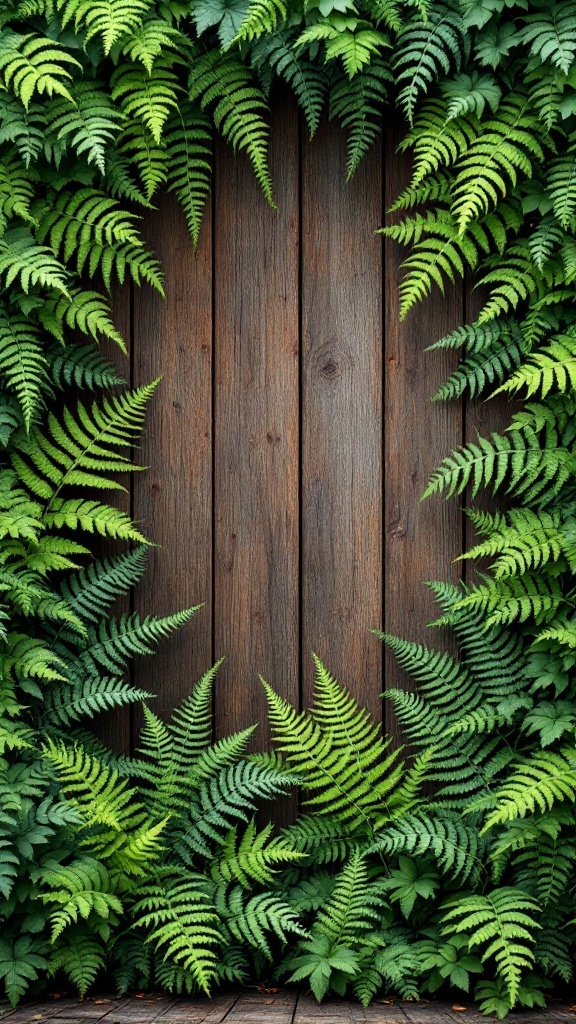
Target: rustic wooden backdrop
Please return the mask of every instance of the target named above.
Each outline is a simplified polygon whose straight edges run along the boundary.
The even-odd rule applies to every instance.
[[[453,563],[467,539],[461,500],[419,502],[431,470],[451,448],[503,418],[491,405],[431,403],[430,396],[456,363],[451,353],[426,352],[425,347],[473,315],[475,298],[466,286],[446,290],[399,322],[397,290],[403,250],[375,233],[409,174],[408,159],[394,154],[402,128],[392,121],[350,185],[345,183],[346,142],[337,128],[325,124],[310,143],[290,100],[278,100],[270,155],[278,209],[273,211],[262,198],[247,160],[221,145],[216,149],[213,200],[205,219],[199,251],[194,254],[182,213],[170,198],[146,218],[145,233],[166,271],[166,301],[147,289],[117,293],[116,320],[132,343],[129,373],[134,386],[165,375],[151,408],[140,456],[148,471],[135,477],[125,502],[159,547],[152,550],[148,575],[132,599],[140,612],[162,614],[204,601],[190,625],[135,667],[135,682],[157,694],[155,707],[166,715],[210,664],[226,654],[216,691],[215,719],[218,736],[259,720],[258,746],[269,742],[259,673],[294,704],[309,702],[313,680],[312,649],[376,716],[382,715],[381,690],[407,681],[370,631],[375,626],[413,638],[439,640],[425,628],[436,609],[423,580],[457,578],[463,563]],[[108,737],[127,750],[133,740],[134,719],[124,711],[107,723]]]

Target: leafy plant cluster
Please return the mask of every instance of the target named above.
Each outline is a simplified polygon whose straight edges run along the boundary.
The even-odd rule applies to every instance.
[[[541,1005],[550,980],[570,981],[573,967],[576,758],[575,494],[576,444],[576,6],[569,0],[199,0],[6,0],[0,13],[0,588],[0,976],[13,1003],[61,971],[83,992],[107,970],[121,990],[152,984],[177,992],[198,992],[276,968],[282,977],[309,984],[317,996],[351,991],[366,1004],[382,988],[406,996],[472,988],[485,1010],[503,1017],[514,1004]],[[307,713],[292,709],[267,688],[278,754],[246,754],[249,731],[212,744],[209,710],[213,668],[166,725],[145,707],[141,749],[134,757],[113,755],[87,729],[96,714],[150,697],[130,682],[128,663],[186,621],[195,608],[162,619],[115,613],[113,605],[143,575],[148,542],[131,518],[100,496],[121,487],[156,382],[131,392],[96,346],[104,338],[126,348],[111,316],[110,289],[125,280],[162,290],[162,269],[141,238],[140,219],[166,189],[178,197],[196,244],[210,181],[212,132],[247,154],[267,199],[274,202],[267,157],[269,94],[278,78],[291,87],[312,136],[324,111],[347,130],[349,177],[380,132],[382,109],[394,100],[408,123],[401,149],[413,153],[413,178],[394,204],[386,236],[409,248],[401,291],[401,315],[446,283],[473,272],[486,297],[479,317],[431,346],[460,350],[462,361],[435,398],[486,397],[497,391],[525,398],[505,432],[479,438],[445,457],[426,492],[465,493],[471,503],[482,487],[506,497],[502,512],[467,511],[480,537],[466,558],[491,559],[490,571],[459,590],[436,584],[442,622],[453,628],[461,648],[461,659],[383,635],[418,685],[417,693],[388,693],[416,755],[407,765],[319,663],[315,706]],[[300,782],[308,792],[307,812],[280,836],[255,824],[256,807]],[[102,537],[122,544],[114,557],[96,557]]]

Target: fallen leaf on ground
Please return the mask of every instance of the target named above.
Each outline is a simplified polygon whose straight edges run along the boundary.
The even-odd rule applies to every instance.
[[[459,1012],[466,1012],[468,1008],[466,1007],[468,1006],[458,1005],[454,1005],[450,1008],[454,1011]]]

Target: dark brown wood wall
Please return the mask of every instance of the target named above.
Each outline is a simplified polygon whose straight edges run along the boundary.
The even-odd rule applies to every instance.
[[[397,289],[403,250],[375,233],[409,174],[408,160],[395,154],[401,126],[387,123],[382,144],[372,151],[350,184],[345,183],[346,142],[336,127],[325,125],[309,143],[290,100],[277,102],[270,154],[278,208],[273,211],[262,198],[246,158],[217,146],[213,198],[204,223],[199,251],[195,255],[178,204],[168,199],[146,218],[145,234],[166,268],[166,301],[148,289],[118,295],[118,319],[131,341],[131,381],[136,386],[164,374],[150,411],[140,459],[150,469],[134,478],[129,499],[133,514],[159,546],[151,551],[149,573],[133,598],[136,609],[161,614],[205,602],[190,624],[134,669],[137,683],[157,694],[156,709],[166,715],[214,660],[226,655],[216,691],[216,728],[218,736],[259,720],[258,746],[269,740],[259,673],[294,704],[309,702],[313,682],[312,649],[376,716],[382,715],[381,690],[407,681],[370,631],[374,626],[420,640],[429,638],[425,625],[434,615],[434,603],[423,581],[458,577],[464,534],[460,500],[419,502],[431,470],[486,415],[476,407],[431,403],[430,396],[453,367],[452,356],[424,349],[463,320],[472,300],[463,285],[438,294],[399,323]],[[127,746],[130,727],[128,712],[116,715],[110,727],[117,744]]]

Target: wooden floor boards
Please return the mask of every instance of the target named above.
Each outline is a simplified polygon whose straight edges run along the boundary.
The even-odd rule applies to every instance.
[[[3,1008],[2,1019],[8,1024],[479,1024],[494,1019],[483,1017],[470,1003],[444,1004],[424,1001],[417,1003],[382,1000],[367,1008],[345,1000],[329,1001],[319,1006],[311,997],[295,991],[283,990],[274,993],[247,992],[219,995],[211,999],[184,1000],[165,997],[77,1000],[68,998],[28,1004],[15,1010]],[[576,1024],[576,1006],[572,1010],[568,1004],[551,1003],[547,1011],[521,1011],[510,1014],[508,1024]]]

